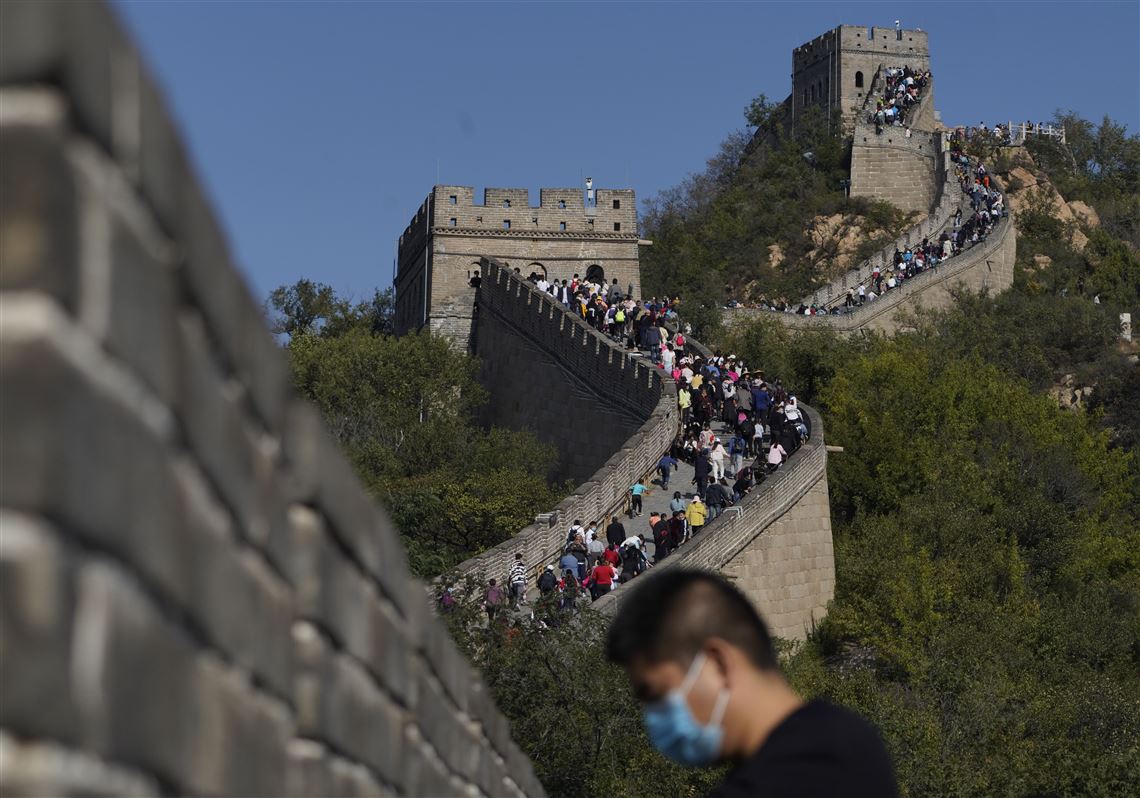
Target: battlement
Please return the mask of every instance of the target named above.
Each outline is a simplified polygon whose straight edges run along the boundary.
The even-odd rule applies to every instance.
[[[855,52],[871,52],[892,57],[909,58],[913,57],[928,58],[929,54],[928,35],[926,31],[849,25],[840,25],[793,49],[793,70],[800,69],[811,65],[833,53],[843,50]]]
[[[572,279],[576,274],[607,282],[617,277],[623,289],[640,293],[636,196],[632,189],[597,189],[590,204],[583,188],[541,188],[537,205],[531,204],[531,192],[524,188],[486,188],[479,203],[474,187],[440,184],[433,187],[400,237],[396,283],[397,329],[400,333],[422,328],[426,324],[463,345],[470,332],[474,299],[473,277],[483,256],[493,257],[509,266],[519,268],[524,276],[533,272],[551,279]]]
[[[881,65],[908,65],[915,69],[929,69],[929,48],[928,35],[925,31],[848,25],[840,25],[793,49],[792,55],[792,110],[793,122],[805,109],[815,106],[825,109],[829,120],[840,122],[849,132],[856,109],[863,106],[870,91],[873,78]]]
[[[586,204],[585,190],[576,188],[544,188],[539,190],[539,205],[531,205],[529,189],[520,188],[485,188],[482,203],[476,201],[474,189],[470,186],[436,185],[406,229],[404,236],[414,236],[417,226],[422,224],[426,214],[431,214],[433,228],[446,235],[448,228],[527,234],[532,232],[611,236],[615,234],[629,238],[637,238],[636,198],[633,189],[596,189],[594,203]]]

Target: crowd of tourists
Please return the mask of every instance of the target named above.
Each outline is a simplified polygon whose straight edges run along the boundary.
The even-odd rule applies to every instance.
[[[993,185],[988,171],[983,163],[966,155],[962,140],[952,139],[950,145],[954,175],[969,202],[969,211],[965,214],[961,205],[937,237],[924,237],[919,244],[896,247],[889,265],[873,267],[869,278],[848,289],[843,297],[830,307],[816,302],[801,302],[797,307],[783,299],[770,302],[763,298],[751,306],[758,309],[809,316],[824,315],[838,315],[850,312],[881,297],[886,293],[902,286],[909,280],[986,240],[1000,219],[1008,214],[1002,193]]]
[[[881,96],[876,98],[876,107],[870,114],[870,121],[874,122],[878,134],[887,126],[905,126],[907,118],[914,107],[918,105],[931,79],[931,72],[913,70],[908,66],[901,67],[889,67],[884,70],[885,82]]]
[[[601,280],[581,279],[577,273],[568,280],[548,280],[545,275],[532,272],[525,278],[539,290],[549,295],[570,311],[578,315],[593,328],[617,341],[622,341],[628,349],[645,349],[655,363],[661,362],[662,345],[669,336],[666,325],[676,322],[679,298],[653,297],[646,301],[634,299],[632,285],[623,291],[616,277],[608,284]]]
[[[703,357],[686,346],[684,331],[665,332],[660,342],[635,335],[636,345],[676,382],[681,431],[656,464],[656,479],[639,480],[628,488],[628,511],[589,523],[577,518],[569,526],[559,560],[545,565],[533,585],[542,603],[569,611],[603,596],[647,571],[698,536],[720,515],[739,502],[810,438],[810,419],[779,380],[769,381],[762,371],[750,370],[740,358],[718,354]],[[521,551],[504,567],[505,584],[494,578],[486,585],[483,606],[491,621],[504,609],[525,607],[533,584]],[[673,491],[667,510],[650,511],[645,521],[644,499],[656,488],[666,492],[682,463],[692,467],[691,483]],[[665,305],[653,301],[633,304],[657,321],[665,308],[675,308],[676,302]]]

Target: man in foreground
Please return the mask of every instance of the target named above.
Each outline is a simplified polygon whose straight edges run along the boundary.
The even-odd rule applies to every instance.
[[[875,728],[852,712],[817,699],[805,703],[783,678],[767,628],[748,600],[724,579],[709,572],[671,568],[648,577],[628,593],[610,629],[606,656],[626,668],[635,695],[643,704],[643,717],[650,740],[668,759],[693,767],[727,762],[736,766],[711,796],[723,798],[762,796],[896,796],[897,790],[888,754]]]

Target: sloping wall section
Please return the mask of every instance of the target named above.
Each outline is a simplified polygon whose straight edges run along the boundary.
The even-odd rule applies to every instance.
[[[0,5],[0,468],[0,791],[6,795],[543,795],[543,790],[481,682],[427,609],[423,587],[409,578],[395,529],[358,484],[312,407],[292,396],[286,363],[240,277],[156,87],[108,7],[97,3],[6,2]]]
[[[728,323],[739,323],[750,318],[774,318],[786,325],[798,328],[824,327],[847,333],[874,330],[891,334],[900,328],[907,313],[915,310],[919,306],[930,309],[948,308],[953,300],[952,290],[964,288],[974,291],[1001,292],[1012,285],[1016,255],[1016,228],[1009,218],[1000,221],[987,239],[961,254],[904,282],[902,286],[888,292],[878,299],[845,314],[808,316],[751,309],[736,309],[725,313]]]
[[[817,412],[800,403],[811,419],[812,438],[778,471],[770,476],[737,506],[730,509],[695,540],[664,561],[658,568],[693,567],[721,571],[752,599],[775,635],[791,639],[804,639],[816,621],[821,620],[834,593],[835,574],[826,473],[826,454],[822,422]],[[614,612],[627,593],[624,587],[595,602],[594,607],[604,612]]]
[[[561,304],[494,259],[481,260],[485,275],[477,294],[474,352],[480,359],[480,383],[491,393],[485,412],[487,423],[533,432],[541,439],[557,446],[560,456],[559,477],[583,482],[654,415],[659,407],[676,428],[675,389],[670,380],[663,380],[660,370],[632,357],[578,317],[565,311]],[[655,423],[651,429],[664,435],[668,433]],[[673,439],[669,433],[665,446]]]
[[[535,576],[562,552],[566,529],[573,520],[596,521],[616,511],[624,504],[629,486],[652,470],[679,430],[676,390],[672,380],[663,379],[661,371],[633,357],[512,271],[491,259],[483,259],[484,278],[478,292],[475,352],[481,357],[482,383],[491,391],[491,418],[495,423],[534,431],[540,438],[555,443],[570,461],[567,473],[582,481],[573,494],[511,539],[461,564],[460,572],[499,575],[519,550]]]

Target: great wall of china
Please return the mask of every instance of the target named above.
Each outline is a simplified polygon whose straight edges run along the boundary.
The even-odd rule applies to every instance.
[[[864,261],[802,299],[803,304],[829,309],[842,302],[850,289],[869,284],[874,270],[886,271],[896,252],[951,230],[957,209],[970,213],[970,199],[956,180],[947,133],[940,129],[934,109],[933,87],[923,96],[911,119],[909,137],[905,128],[886,126],[880,134],[868,119],[876,91],[884,79],[880,65],[859,113],[853,119],[851,195],[901,202],[901,207],[919,212],[920,218],[897,238]],[[905,315],[919,306],[933,310],[950,306],[955,290],[1000,292],[1012,285],[1016,250],[1016,231],[1011,219],[1001,219],[988,239],[849,313],[808,316],[750,308],[726,309],[723,320],[731,326],[757,318],[771,318],[794,328],[825,327],[849,334],[872,329],[889,335],[905,323]]]
[[[0,384],[5,398],[0,408],[0,630],[0,790],[6,794],[489,795],[545,794],[483,684],[430,611],[423,586],[409,577],[396,529],[357,482],[314,409],[293,394],[285,362],[238,270],[158,89],[111,10],[100,3],[13,2],[0,4],[0,204]],[[649,472],[678,429],[675,390],[670,381],[569,314],[493,258],[479,256],[483,281],[460,316],[482,361],[498,423],[535,428],[562,451],[579,489],[517,536],[461,566],[466,573],[493,574],[517,550],[536,568],[560,550],[569,518],[598,519],[622,505],[631,482]],[[789,463],[670,562],[720,570],[745,588],[780,636],[802,638],[826,610],[835,582],[822,420],[808,407],[814,435]],[[588,451],[559,433],[567,416],[602,416],[625,437],[590,441]],[[1012,263],[1013,224],[1004,224],[986,245]],[[928,224],[938,224],[955,205],[945,187]],[[947,267],[980,270],[983,250],[950,262]],[[621,604],[622,590],[599,601],[602,612]],[[609,237],[628,248],[629,236],[613,227]],[[919,293],[899,290],[896,304]]]

